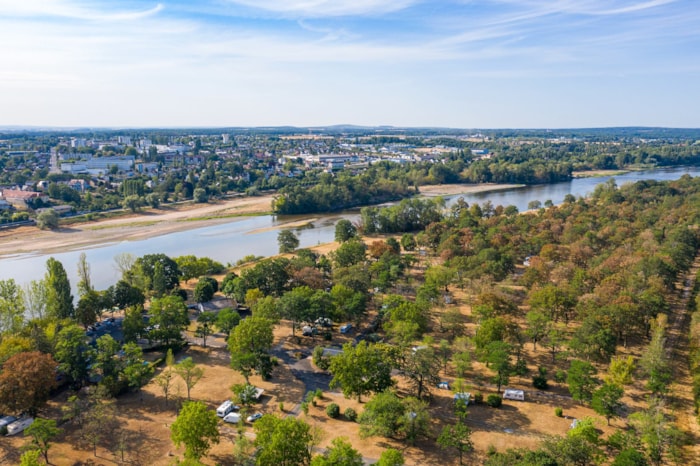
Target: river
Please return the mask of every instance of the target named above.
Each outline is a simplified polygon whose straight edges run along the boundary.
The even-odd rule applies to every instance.
[[[77,264],[80,253],[84,251],[91,268],[91,278],[96,289],[105,289],[119,279],[113,258],[119,253],[131,253],[136,257],[152,253],[163,253],[172,257],[191,254],[198,256],[210,257],[225,264],[232,263],[248,255],[269,256],[278,253],[277,233],[275,227],[290,221],[290,217],[260,216],[233,220],[227,223],[184,231],[132,242],[119,242],[56,254],[24,254],[0,259],[0,279],[14,278],[21,285],[44,276],[46,259],[51,256],[63,263],[74,289],[77,282]],[[549,199],[555,204],[561,203],[566,195],[571,194],[577,197],[589,195],[598,184],[608,181],[612,177],[591,177],[544,185],[529,186],[500,191],[450,196],[446,198],[448,206],[462,196],[469,204],[490,201],[494,205],[515,205],[520,212],[525,210],[531,201],[537,200],[543,203]],[[333,215],[314,216],[313,227],[296,230],[303,248],[334,240],[334,224],[341,218],[358,219],[358,212],[347,212]],[[700,175],[700,167],[677,167],[625,173],[614,177],[618,185],[641,180],[675,180],[686,174],[694,177]],[[294,217],[295,221],[305,217]]]

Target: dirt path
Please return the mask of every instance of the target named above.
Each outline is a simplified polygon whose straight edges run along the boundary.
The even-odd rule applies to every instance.
[[[689,353],[689,332],[690,316],[688,310],[688,304],[693,295],[692,291],[697,275],[700,270],[700,256],[698,256],[690,269],[683,278],[679,299],[672,304],[668,322],[666,349],[668,358],[673,362],[673,378],[674,382],[670,388],[670,405],[678,427],[689,436],[688,443],[685,449],[686,458],[696,460],[700,457],[700,429],[694,409],[692,389],[692,378],[689,371],[688,359]],[[697,464],[692,462],[687,464]]]

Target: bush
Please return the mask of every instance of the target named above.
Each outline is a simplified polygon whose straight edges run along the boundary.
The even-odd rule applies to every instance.
[[[497,454],[498,453],[496,448],[495,445],[491,444],[487,446],[487,456],[493,456]]]
[[[545,376],[541,375],[535,375],[537,376],[533,376],[532,381],[534,387],[541,390],[545,390],[548,389],[548,382]]]
[[[483,403],[483,394],[480,392],[476,392],[473,397],[473,403],[475,404],[479,404]]]
[[[323,356],[324,348],[320,346],[314,348],[312,356],[313,363],[320,369],[324,371],[328,370],[330,366],[330,358]]]
[[[344,415],[345,419],[352,422],[355,422],[357,418],[357,413],[353,408],[349,407],[345,409]]]
[[[495,408],[499,408],[502,404],[502,400],[501,396],[494,394],[490,394],[487,398],[486,402],[488,406]]]
[[[326,414],[330,417],[334,419],[338,417],[340,414],[340,410],[339,406],[335,403],[332,403],[327,406],[326,410]]]
[[[555,410],[555,415],[558,417],[563,417],[563,409],[560,407],[556,407]]]

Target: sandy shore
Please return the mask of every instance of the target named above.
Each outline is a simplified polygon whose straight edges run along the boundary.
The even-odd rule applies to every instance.
[[[483,183],[481,184],[453,184],[420,186],[419,190],[422,196],[428,197],[447,196],[451,196],[461,194],[470,194],[503,190],[517,188],[525,186],[521,184],[505,184]]]
[[[239,198],[207,204],[185,204],[174,208],[152,209],[112,219],[73,224],[55,231],[44,231],[34,227],[23,227],[0,231],[0,257],[10,255],[26,253],[48,253],[69,251],[85,247],[127,240],[131,241],[228,222],[236,221],[236,217],[245,218],[250,215],[263,214],[270,211],[272,195],[267,196]]]
[[[572,177],[575,178],[600,177],[621,175],[629,172],[631,170],[607,170],[602,169],[598,170],[578,171],[572,172]]]
[[[56,231],[44,231],[34,227],[23,227],[5,230],[0,230],[0,257],[28,253],[49,253],[62,252],[120,241],[134,241],[153,237],[228,222],[232,222],[252,215],[269,213],[273,194],[259,197],[245,197],[205,204],[185,204],[174,207],[169,206],[162,209],[150,209],[116,218],[91,222],[78,223],[64,227]],[[518,185],[492,184],[478,185],[446,185],[424,186],[420,188],[421,195],[430,197],[482,192],[513,188]],[[299,226],[313,220],[308,219],[303,221],[290,222],[289,227]]]

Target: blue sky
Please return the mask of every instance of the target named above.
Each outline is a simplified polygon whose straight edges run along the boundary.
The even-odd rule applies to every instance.
[[[382,0],[0,0],[0,125],[105,126],[306,126],[339,124],[489,128],[542,128],[645,125],[656,126],[700,127],[700,3],[696,0],[456,0],[452,1]]]

